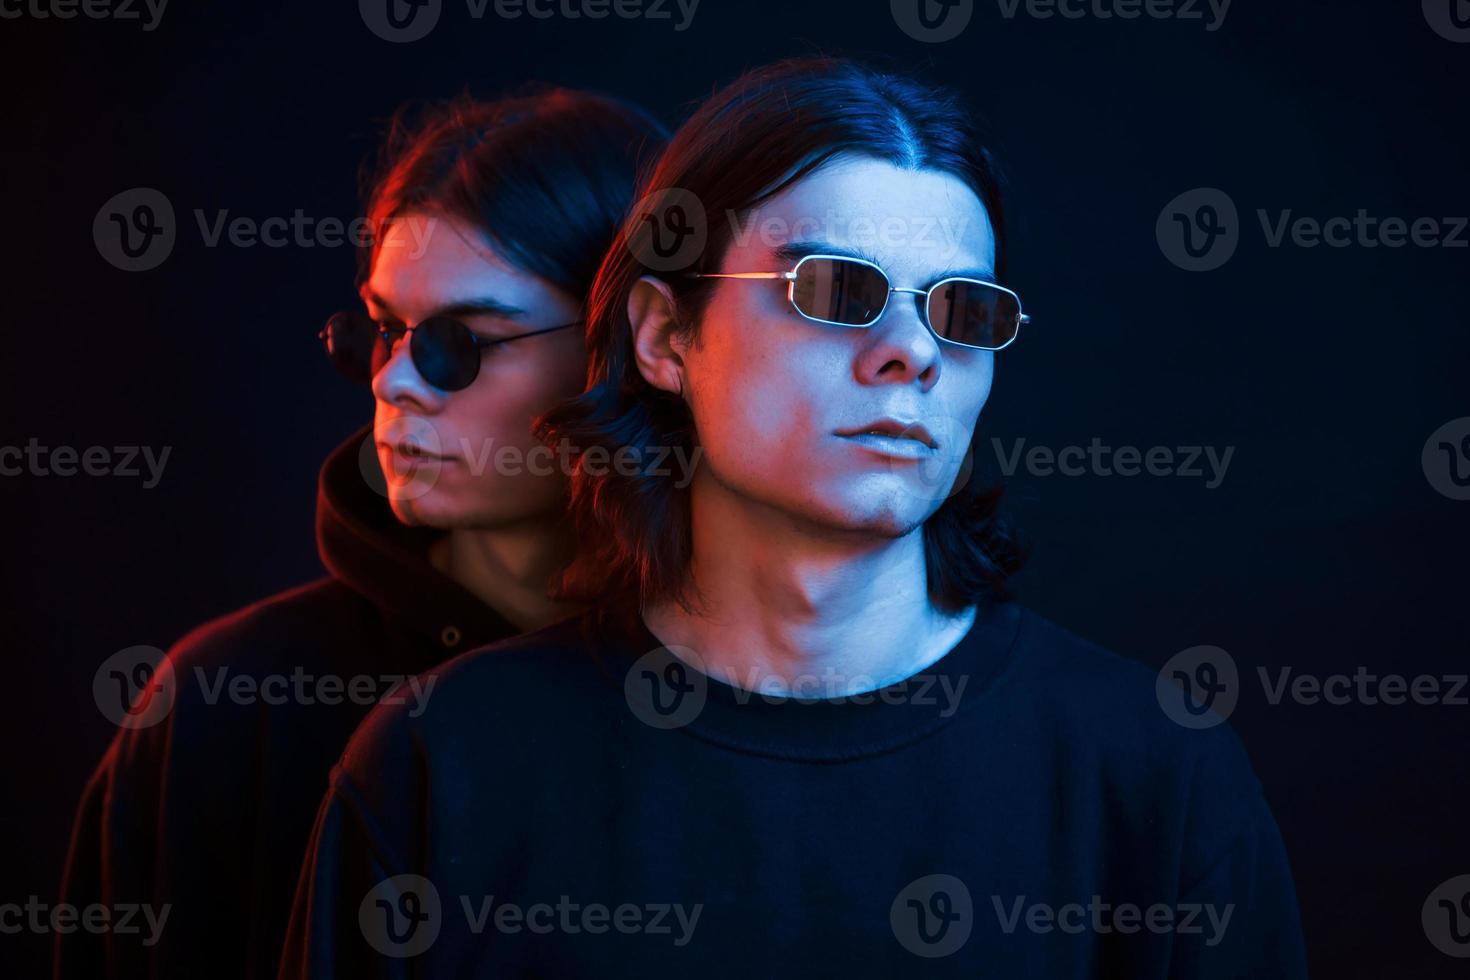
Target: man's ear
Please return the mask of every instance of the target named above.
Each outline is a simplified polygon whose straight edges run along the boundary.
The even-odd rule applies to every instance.
[[[688,388],[682,356],[684,346],[675,335],[679,327],[673,295],[667,284],[656,277],[645,275],[634,284],[629,295],[627,311],[631,328],[635,360],[642,376],[656,388],[680,395]]]

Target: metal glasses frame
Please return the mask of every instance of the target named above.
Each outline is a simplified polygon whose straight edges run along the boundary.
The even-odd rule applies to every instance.
[[[754,280],[784,280],[788,282],[788,300],[799,315],[812,322],[858,328],[867,328],[878,322],[886,311],[891,295],[896,292],[925,296],[924,321],[927,328],[941,342],[968,349],[995,351],[1002,350],[1017,339],[1021,325],[1030,323],[1030,317],[1022,312],[1020,297],[1013,291],[993,282],[969,277],[948,277],[937,282],[926,289],[893,286],[891,279],[881,267],[870,261],[849,256],[815,254],[802,257],[791,270],[782,272],[688,273],[690,278],[704,278]],[[808,262],[820,259],[859,264],[874,269],[889,286],[883,305],[870,321],[859,324],[846,323],[812,316],[801,310],[794,298],[795,285],[801,267]],[[1017,308],[1016,332],[1003,344],[997,347],[988,347],[960,342],[942,336],[933,327],[929,309],[934,291],[952,282],[972,283],[989,287],[1011,296],[1015,300]]]

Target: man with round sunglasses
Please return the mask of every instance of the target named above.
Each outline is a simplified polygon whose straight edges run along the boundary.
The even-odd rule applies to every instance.
[[[410,328],[379,323],[360,311],[342,311],[333,315],[319,335],[332,361],[350,379],[369,382],[391,358],[396,347],[408,336],[410,356],[416,371],[431,386],[446,392],[459,391],[472,385],[478,377],[484,357],[498,345],[521,339],[583,326],[580,320],[509,336],[490,339],[478,335],[462,321],[446,315],[435,315]]]
[[[561,580],[562,594],[601,597],[583,616],[464,656],[432,672],[440,694],[421,717],[381,704],[353,737],[322,806],[294,911],[282,977],[525,976],[1180,978],[1305,977],[1295,893],[1279,833],[1238,739],[1219,723],[1183,724],[1162,710],[1154,673],[1097,648],[1010,601],[1008,583],[1022,556],[990,490],[970,479],[967,461],[1001,356],[1027,320],[1009,287],[999,176],[952,96],[839,59],[801,59],[756,70],[713,96],[674,135],[596,281],[589,306],[589,389],[546,416],[538,431],[592,452],[698,446],[702,463],[687,489],[651,470],[576,473],[571,508],[584,546]],[[695,203],[709,216],[702,248],[651,248],[648,228],[691,227]],[[933,227],[942,216],[957,230],[949,241],[866,234],[864,229]],[[741,236],[734,227],[787,230]]]
[[[533,87],[495,102],[461,98],[395,119],[366,212],[376,235],[361,264],[364,311],[336,314],[321,333],[331,359],[348,375],[371,386],[375,420],[329,455],[320,473],[316,531],[326,577],[203,625],[174,645],[162,670],[174,704],[154,725],[121,730],[84,792],[74,828],[62,898],[78,907],[135,905],[168,910],[157,943],[129,934],[76,931],[57,936],[56,977],[274,977],[304,847],[321,793],[350,733],[374,701],[396,684],[466,649],[556,622],[581,604],[547,596],[548,577],[574,554],[575,540],[565,520],[566,474],[495,466],[495,449],[536,447],[531,421],[584,383],[581,307],[593,275],[629,204],[636,171],[664,142],[661,125],[630,104],[592,93]],[[422,708],[433,689],[404,684],[405,699]]]

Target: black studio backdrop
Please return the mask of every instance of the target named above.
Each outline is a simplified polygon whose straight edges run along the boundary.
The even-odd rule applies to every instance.
[[[1470,670],[1464,558],[1470,507],[1456,483],[1470,411],[1465,89],[1470,76],[1465,1],[1236,0],[1224,10],[1182,0],[1124,20],[1117,0],[1053,7],[974,0],[959,36],[934,42],[886,0],[783,3],[701,0],[690,17],[670,0],[659,16],[623,17],[510,17],[443,0],[435,29],[411,43],[385,41],[371,5],[170,2],[160,16],[139,2],[61,20],[51,0],[0,0],[4,199],[0,446],[168,447],[162,478],[5,474],[4,650],[11,691],[1,721],[9,803],[0,812],[0,904],[55,895],[73,804],[113,729],[93,700],[93,674],[112,652],[143,643],[165,648],[194,624],[320,574],[312,537],[315,469],[326,451],[370,414],[370,399],[332,373],[314,339],[325,314],[352,301],[353,249],[310,239],[280,247],[209,244],[196,215],[348,221],[360,212],[356,175],[385,118],[402,99],[494,93],[529,78],[603,89],[641,102],[675,125],[690,104],[748,65],[813,51],[873,57],[963,90],[1011,179],[1012,280],[1037,322],[998,361],[978,471],[1008,484],[1008,507],[1035,547],[1020,593],[1033,608],[1084,636],[1157,667],[1200,644],[1227,650],[1240,675],[1232,722],[1248,747],[1291,852],[1315,976],[1373,978],[1463,976],[1464,963],[1435,947],[1420,917],[1431,891],[1470,869],[1465,816],[1470,707],[1460,704],[1329,704],[1271,694],[1280,677],[1365,673],[1444,678]],[[161,191],[176,212],[176,243],[158,267],[130,273],[106,260],[93,221],[113,196],[137,187]],[[5,976],[40,975],[49,936],[0,934]],[[1383,241],[1386,218],[1433,220],[1396,247]],[[1073,445],[1089,454],[1078,475],[1045,462]],[[1131,477],[1124,448],[1169,451]],[[1309,224],[1360,215],[1314,246]]]

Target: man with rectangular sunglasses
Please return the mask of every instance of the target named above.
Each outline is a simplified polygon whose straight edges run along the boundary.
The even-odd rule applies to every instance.
[[[421,717],[381,705],[354,736],[322,805],[292,920],[282,977],[519,976],[1222,978],[1306,976],[1298,912],[1281,838],[1239,742],[1223,725],[1183,725],[1163,709],[1152,672],[1094,647],[1009,601],[1007,582],[1022,558],[991,491],[971,479],[969,458],[998,357],[1028,320],[1006,280],[1005,232],[995,170],[952,97],[910,80],[832,59],[803,59],[756,70],[710,98],[675,135],[598,276],[589,308],[589,390],[544,418],[540,435],[592,451],[698,446],[703,462],[687,490],[654,472],[576,475],[571,508],[584,548],[561,581],[564,594],[604,597],[574,620],[466,655],[431,673],[440,693]],[[934,226],[938,217],[961,218],[952,241],[871,232]],[[734,226],[823,231],[734,237]]]

